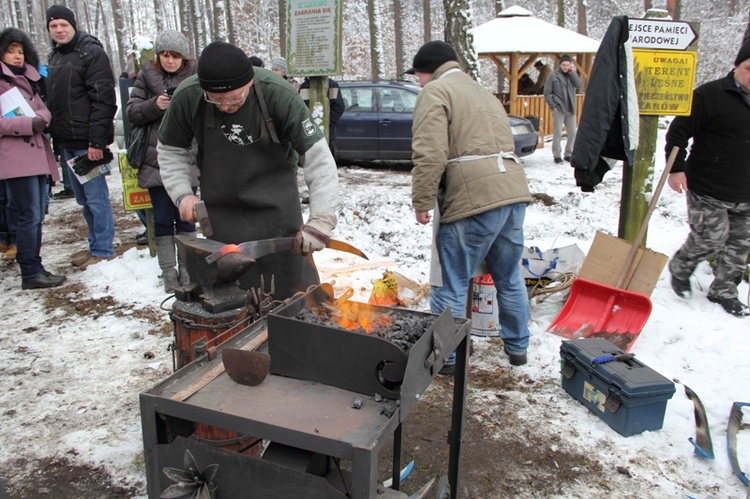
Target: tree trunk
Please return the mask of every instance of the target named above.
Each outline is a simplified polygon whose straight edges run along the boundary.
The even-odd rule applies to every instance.
[[[430,0],[423,0],[423,31],[424,29],[423,37],[423,41],[426,43],[432,39],[431,32],[431,11]]]
[[[564,0],[557,0],[557,25],[561,27],[565,27],[565,14],[564,10],[565,4]]]
[[[681,12],[681,8],[682,0],[672,0],[674,1],[673,6],[672,17],[675,21],[676,20],[682,19]]]
[[[14,25],[24,32],[28,32],[25,21],[26,17],[22,11],[22,6],[20,0],[13,0],[12,5],[13,9]]]
[[[219,40],[227,42],[227,35],[225,27],[225,12],[228,7],[228,2],[220,2],[217,4],[211,0],[207,0],[207,9],[209,5],[213,6],[211,20],[212,20],[211,27],[212,33],[209,33],[209,39],[214,40]]]
[[[577,22],[578,20],[577,28],[577,32],[583,35],[588,36],[587,27],[587,15],[586,0],[577,0]]]
[[[403,13],[401,0],[393,0],[394,12],[394,28],[395,46],[396,68],[397,79],[405,71],[404,66],[403,30],[402,25],[402,17]]]
[[[126,55],[127,51],[125,47],[129,45],[124,38],[128,36],[128,31],[125,26],[122,4],[122,0],[111,0],[112,18],[115,29],[115,41],[118,53],[117,64],[112,59],[113,66],[120,69],[116,73],[117,76],[127,65]]]
[[[286,58],[286,22],[287,4],[286,0],[278,0],[279,18],[279,37],[280,53],[281,57]]]
[[[228,2],[226,6],[225,13],[225,21],[227,33],[227,39],[228,43],[235,45],[237,44],[234,23],[235,23],[233,9],[232,11],[232,6],[234,2]]]
[[[501,96],[504,88],[505,80],[505,73],[495,64],[492,65],[495,66],[497,77],[497,88],[496,93]],[[503,0],[498,0],[494,2],[495,10],[495,17],[498,17],[498,14],[504,10]]]
[[[473,48],[473,37],[468,31],[471,27],[471,20],[469,0],[444,0],[445,20],[444,40],[452,45],[458,56],[460,64],[473,79],[478,79],[478,72],[476,55]]]
[[[377,0],[367,0],[367,6],[369,22],[370,44],[371,68],[371,78],[374,80],[380,80],[380,44],[377,19],[377,8],[376,4]]]
[[[746,27],[745,32],[743,39],[743,42],[750,39],[750,18]]]
[[[193,25],[192,17],[192,4],[191,0],[178,0],[180,19],[179,18],[180,31],[186,38],[189,44],[192,48],[192,52],[197,55],[199,54],[198,49],[198,45],[192,29]]]

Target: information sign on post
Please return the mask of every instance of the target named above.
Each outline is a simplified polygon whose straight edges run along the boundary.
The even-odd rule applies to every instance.
[[[633,48],[643,48],[669,50],[685,50],[698,38],[690,23],[677,21],[670,21],[655,19],[629,19],[629,23],[630,41]]]
[[[287,53],[288,75],[293,76],[325,76],[342,74],[342,0],[287,0],[287,25],[289,29],[287,40]]]
[[[696,52],[688,51],[654,50],[633,50],[636,88],[638,96],[639,114],[644,115],[660,115],[689,116],[691,111],[696,62]]]

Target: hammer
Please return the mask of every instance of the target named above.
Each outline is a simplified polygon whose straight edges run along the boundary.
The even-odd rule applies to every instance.
[[[199,201],[194,204],[193,209],[193,213],[194,217],[199,224],[202,232],[205,237],[209,237],[213,234],[213,230],[206,207],[204,201]]]

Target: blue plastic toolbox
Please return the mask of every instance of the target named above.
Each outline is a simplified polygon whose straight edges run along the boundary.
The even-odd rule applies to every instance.
[[[675,392],[674,383],[606,340],[598,338],[563,341],[560,349],[562,382],[563,389],[597,415],[617,432],[626,437],[646,431],[662,429],[667,402]]]

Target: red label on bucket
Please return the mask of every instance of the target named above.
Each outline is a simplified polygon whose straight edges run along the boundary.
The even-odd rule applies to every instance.
[[[490,274],[485,274],[483,275],[474,277],[474,283],[476,284],[483,285],[487,285],[494,286],[494,282]]]

